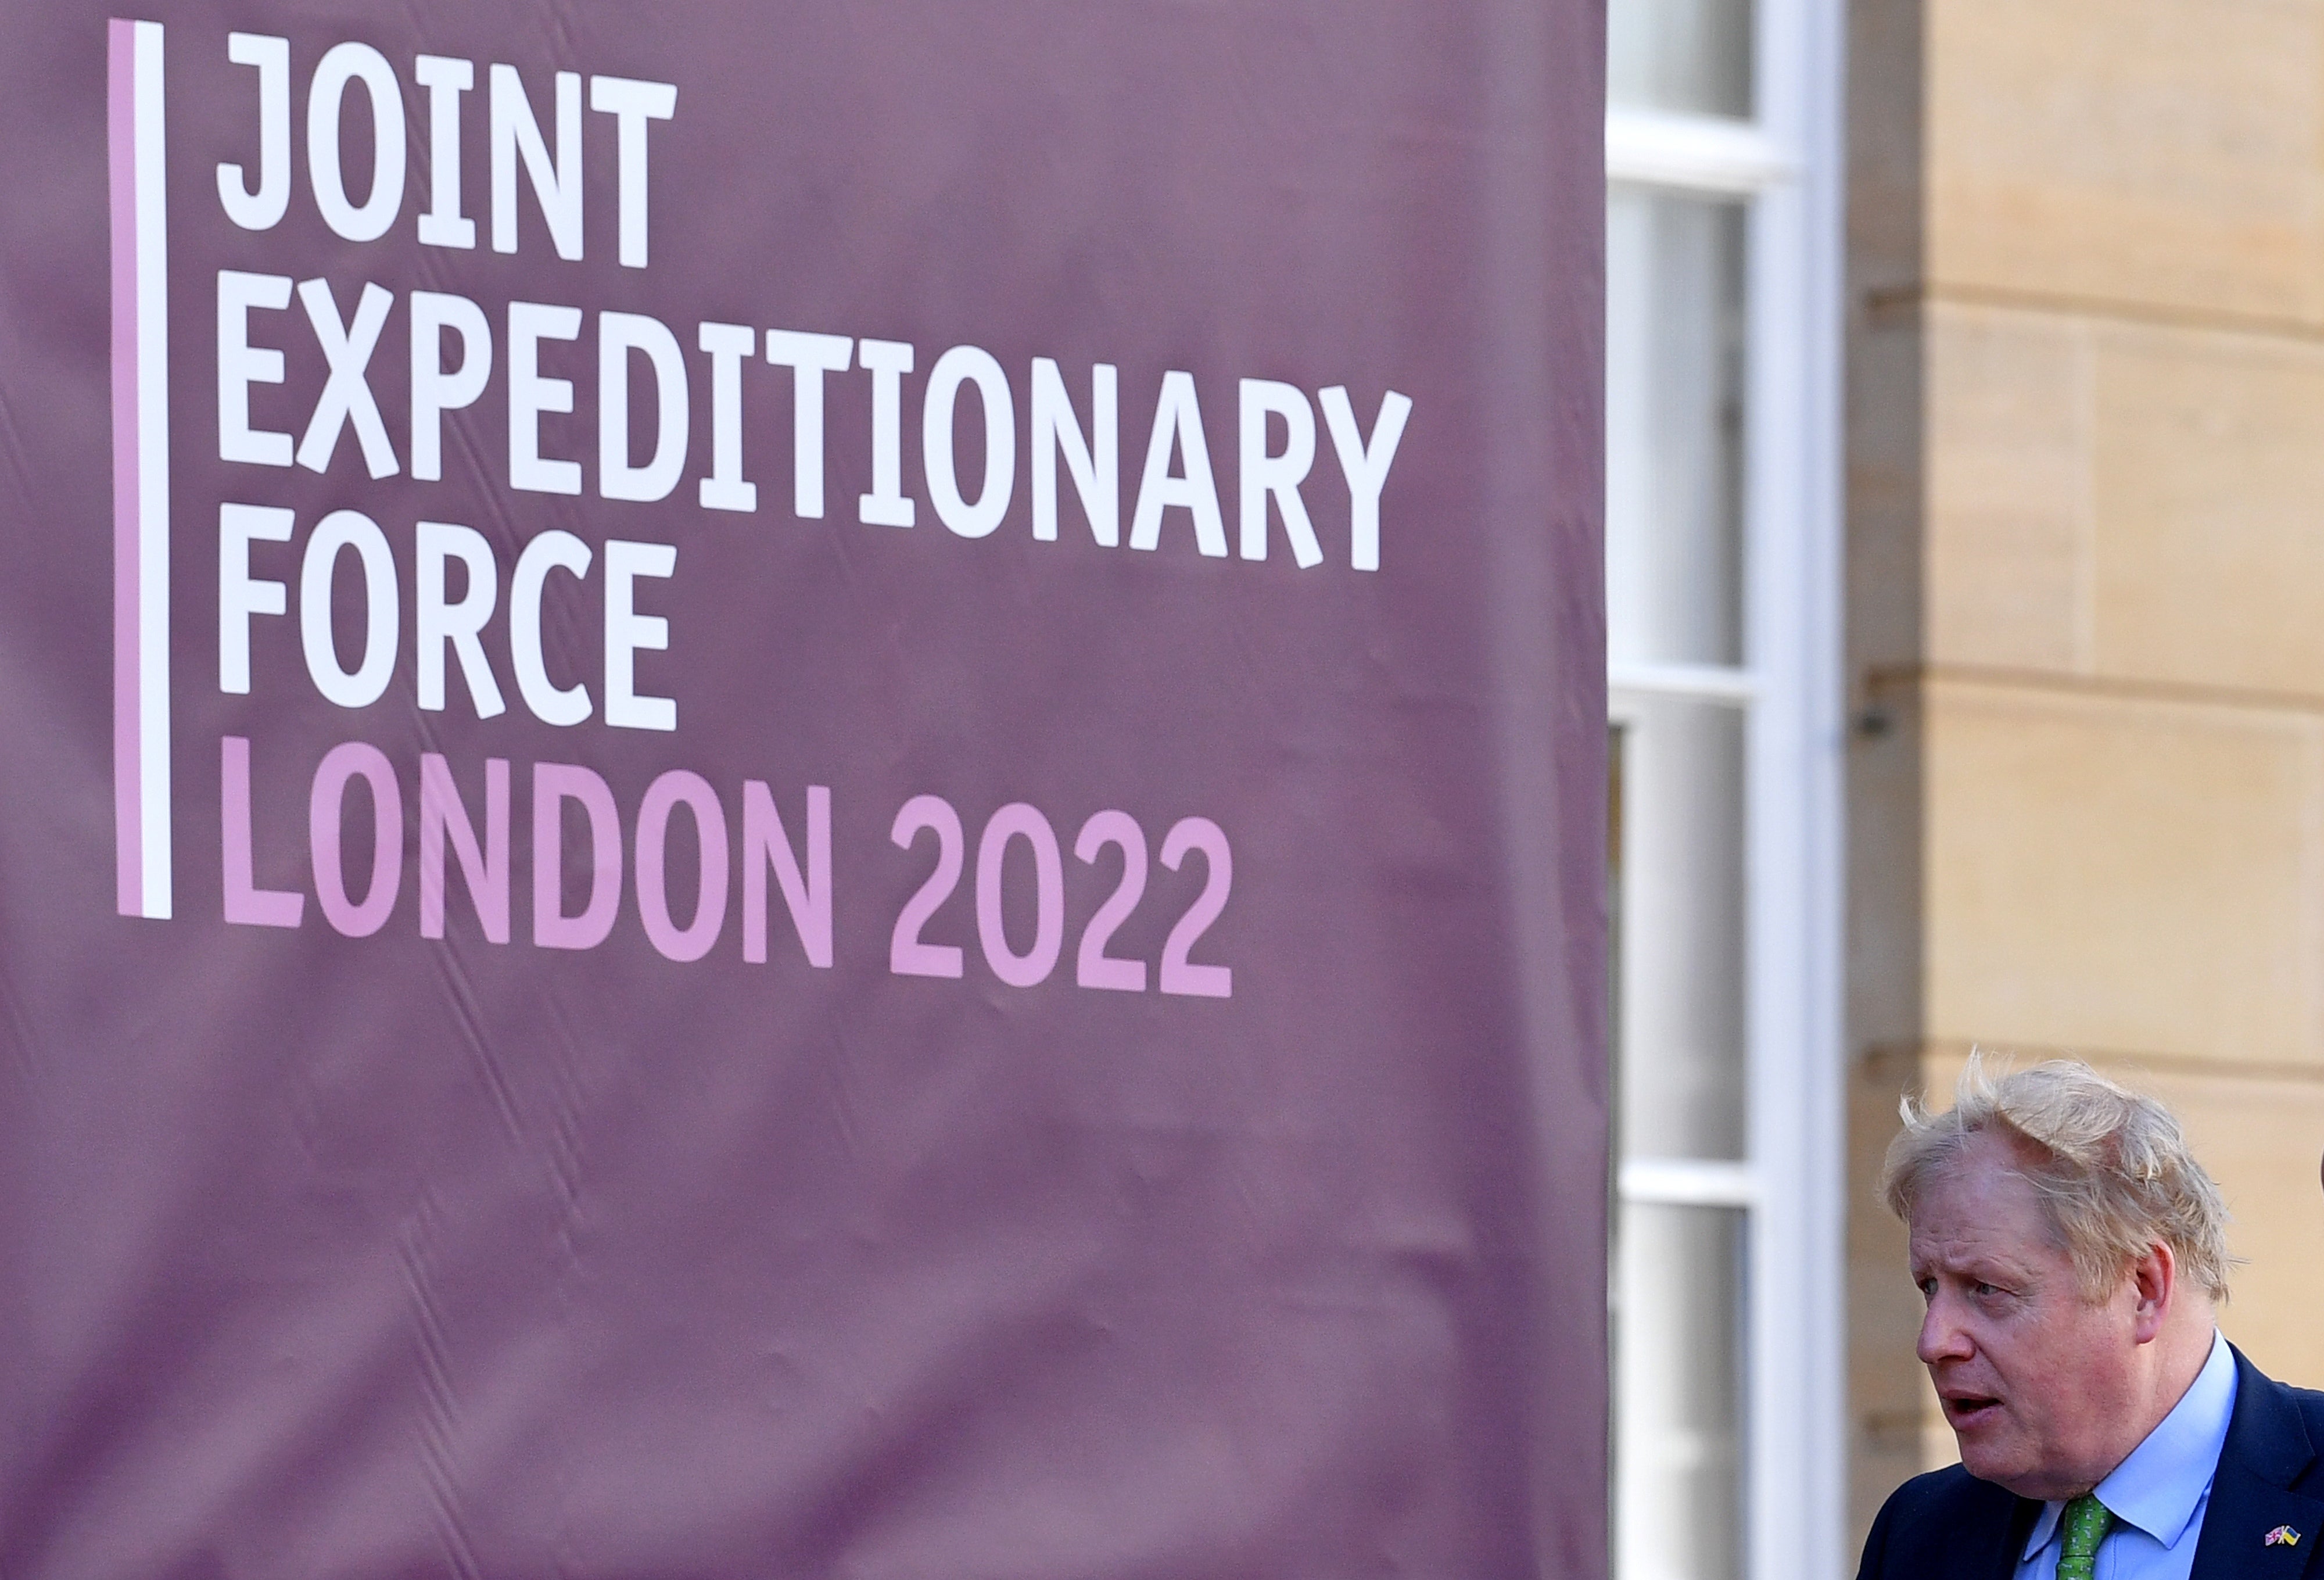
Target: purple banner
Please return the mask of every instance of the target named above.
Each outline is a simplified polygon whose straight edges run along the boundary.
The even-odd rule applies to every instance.
[[[0,1555],[5,1580],[373,1576],[1592,1576],[1605,1570],[1605,727],[1600,513],[1602,20],[1589,1],[853,0],[853,4],[157,5],[134,14],[18,0],[0,18]]]

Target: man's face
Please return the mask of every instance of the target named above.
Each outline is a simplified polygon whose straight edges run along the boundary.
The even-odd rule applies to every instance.
[[[2128,1276],[2099,1304],[2086,1301],[2070,1258],[2054,1238],[2014,1140],[1984,1132],[1923,1180],[1910,1220],[1910,1267],[1928,1305],[1916,1351],[1929,1372],[1969,1473],[2029,1498],[2059,1500],[2095,1486],[2135,1446],[2139,1342],[2135,1332],[2137,1290]]]

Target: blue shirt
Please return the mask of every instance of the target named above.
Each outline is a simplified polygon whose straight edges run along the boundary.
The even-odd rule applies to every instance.
[[[2218,1462],[2227,1438],[2238,1382],[2232,1354],[2224,1337],[2217,1334],[2205,1364],[2177,1406],[2094,1491],[2115,1518],[2096,1555],[2096,1580],[2189,1580]],[[2027,1540],[2015,1580],[2052,1580],[2062,1550],[2061,1501],[2047,1502]]]

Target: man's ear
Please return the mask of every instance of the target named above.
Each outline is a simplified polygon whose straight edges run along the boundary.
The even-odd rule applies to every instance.
[[[2134,1329],[2137,1343],[2151,1343],[2162,1333],[2176,1294],[2176,1259],[2168,1244],[2153,1243],[2131,1267],[2130,1273],[2135,1298]]]

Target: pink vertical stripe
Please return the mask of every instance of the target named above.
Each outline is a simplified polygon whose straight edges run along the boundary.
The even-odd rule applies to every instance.
[[[143,912],[140,735],[140,568],[136,190],[134,154],[134,22],[112,18],[108,23],[108,129],[110,180],[115,568],[115,784],[118,910],[129,916]]]

